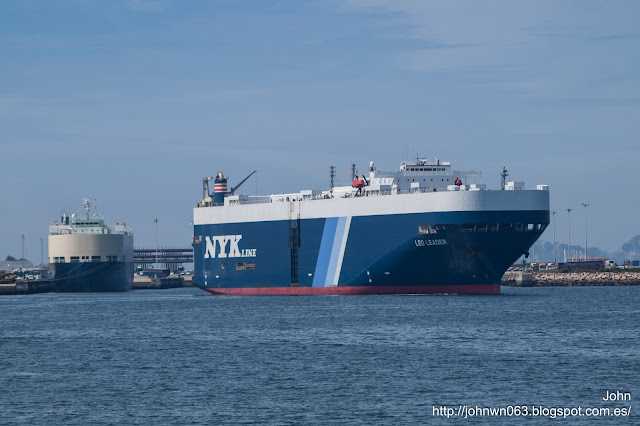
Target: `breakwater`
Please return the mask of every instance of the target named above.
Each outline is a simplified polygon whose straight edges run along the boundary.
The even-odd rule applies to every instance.
[[[502,280],[502,285],[513,286],[538,286],[542,287],[549,286],[635,286],[640,285],[640,271],[616,271],[592,272],[588,271],[584,272],[556,272],[540,271],[538,272],[525,273],[519,272],[508,272],[503,275]]]

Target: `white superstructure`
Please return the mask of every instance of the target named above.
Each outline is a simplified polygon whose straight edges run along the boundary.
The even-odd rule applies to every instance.
[[[525,190],[524,182],[509,182],[504,184],[504,190],[492,190],[476,181],[482,176],[479,171],[453,171],[449,162],[434,161],[429,163],[426,159],[418,159],[414,162],[402,162],[398,171],[381,171],[376,169],[374,162],[370,162],[368,178],[355,176],[354,184],[350,186],[338,186],[328,190],[305,190],[295,193],[255,196],[227,194],[224,198],[224,206],[212,206],[205,198],[194,210],[194,224],[258,222],[283,220],[295,218],[308,219],[338,216],[357,216],[388,215],[402,213],[473,211],[545,210],[549,207],[548,185],[537,185],[535,189]],[[355,185],[358,180],[363,186],[360,191]]]
[[[90,200],[85,199],[84,204],[86,216],[78,216],[74,214],[70,217],[65,213],[61,219],[61,223],[54,222],[49,228],[49,263],[55,263],[106,262],[133,262],[133,231],[123,223],[112,225],[106,225],[103,217],[96,214],[90,217]]]

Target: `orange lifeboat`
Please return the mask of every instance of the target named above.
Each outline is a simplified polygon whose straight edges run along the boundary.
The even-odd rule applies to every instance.
[[[364,188],[365,184],[364,179],[361,179],[355,178],[353,182],[352,183],[352,187],[355,188],[360,189]]]

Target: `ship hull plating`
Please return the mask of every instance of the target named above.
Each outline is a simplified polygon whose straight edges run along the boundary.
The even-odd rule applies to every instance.
[[[113,292],[128,291],[132,289],[133,279],[133,264],[130,262],[85,262],[81,263],[50,263],[56,288],[56,292]]]
[[[508,267],[529,249],[549,224],[549,210],[472,211],[458,211],[335,217],[252,222],[195,224],[194,258],[195,264],[194,285],[213,294],[252,295],[383,294],[499,294],[501,277]]]

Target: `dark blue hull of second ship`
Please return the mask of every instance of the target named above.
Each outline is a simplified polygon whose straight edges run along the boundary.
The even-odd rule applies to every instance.
[[[195,225],[194,253],[194,285],[213,294],[365,294],[422,293],[495,294],[500,293],[500,280],[506,269],[530,248],[549,224],[549,211],[527,211],[446,212],[373,216],[337,217],[283,221]]]
[[[82,263],[56,263],[50,264],[56,289],[56,292],[115,292],[128,291],[132,289],[133,279],[133,264],[130,262],[84,262]]]

